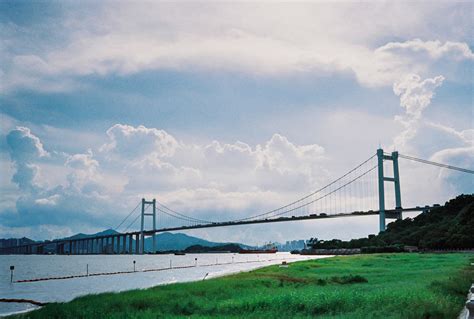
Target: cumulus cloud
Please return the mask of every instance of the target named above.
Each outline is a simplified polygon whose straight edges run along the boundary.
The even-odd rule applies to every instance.
[[[434,90],[442,84],[444,80],[443,76],[421,80],[420,76],[415,74],[411,74],[401,81],[394,84],[393,90],[396,95],[400,97],[400,105],[405,108],[407,114],[412,118],[419,119],[423,110],[429,105],[434,95]]]
[[[94,158],[91,150],[84,154],[75,154],[68,156],[62,164],[68,172],[66,178],[68,185],[56,184],[48,187],[49,176],[42,174],[44,167],[58,165],[58,159],[45,150],[40,139],[26,127],[17,127],[9,132],[6,139],[9,147],[9,154],[14,166],[14,173],[11,181],[18,186],[20,194],[16,201],[16,212],[11,215],[2,215],[2,218],[6,218],[5,224],[14,226],[39,225],[60,225],[84,223],[92,216],[99,217],[107,212],[111,207],[110,197],[113,193],[113,187],[109,187],[99,169],[99,163]]]
[[[50,154],[44,150],[43,145],[38,137],[32,134],[29,128],[25,127],[18,126],[7,135],[7,142],[11,150],[10,154],[15,161],[27,161],[36,159],[38,157],[42,157],[47,156]]]
[[[65,165],[72,168],[86,170],[92,172],[92,173],[96,171],[99,165],[98,161],[94,159],[93,158],[93,154],[91,149],[89,149],[86,154],[75,154],[68,157],[66,161]]]
[[[470,129],[458,131],[453,128],[438,125],[434,127],[440,130],[446,135],[450,135],[458,139],[458,147],[454,146],[443,147],[432,155],[430,159],[436,162],[447,163],[460,167],[467,168],[473,170],[474,168],[474,130]],[[440,178],[448,184],[450,184],[454,194],[457,192],[461,191],[469,193],[474,189],[474,180],[471,178],[466,178],[465,174],[461,174],[457,172],[449,171],[444,170],[441,174]]]
[[[106,131],[108,141],[100,147],[99,158],[90,148],[87,152],[68,155],[63,162],[67,183],[47,186],[24,187],[16,203],[17,215],[9,220],[9,225],[24,225],[43,224],[46,219],[48,224],[61,225],[68,223],[103,223],[118,217],[113,214],[108,216],[107,212],[124,209],[124,198],[157,197],[167,204],[192,213],[195,217],[227,219],[224,217],[237,214],[242,216],[283,204],[319,185],[327,176],[321,173],[321,167],[326,158],[325,149],[318,145],[296,145],[280,134],[274,134],[267,142],[253,146],[240,141],[233,143],[222,143],[218,141],[201,144],[190,144],[179,142],[168,132],[154,128],[116,124]],[[23,174],[23,185],[33,185],[33,181],[45,163],[32,160],[47,156],[40,140],[28,129],[22,128],[23,135],[30,139],[29,147],[18,147],[18,155],[12,147],[11,159],[28,158],[27,168],[18,166],[16,175]],[[109,165],[114,168],[108,173],[101,168]],[[19,133],[12,130],[10,140]],[[122,181],[121,187],[116,187],[116,180]],[[47,165],[57,164],[57,158],[53,164],[51,158]],[[48,175],[42,175],[42,179],[48,179]]]
[[[393,85],[393,90],[396,95],[400,97],[400,104],[405,110],[405,116],[396,116],[396,120],[403,125],[404,131],[397,136],[394,141],[395,147],[399,149],[403,149],[407,142],[409,140],[413,138],[417,131],[420,118],[421,119],[423,110],[430,104],[435,92],[436,88],[442,85],[444,78],[442,75],[422,80],[420,76],[415,74],[411,74]]]
[[[167,188],[184,186],[191,187],[219,187],[228,191],[235,191],[257,187],[264,190],[271,189],[275,190],[279,188],[299,190],[318,184],[316,171],[325,157],[324,149],[318,145],[296,145],[280,134],[275,134],[266,143],[253,147],[248,144],[238,141],[232,144],[213,141],[208,144],[187,144],[183,142],[179,142],[170,134],[162,130],[140,126],[136,127],[117,124],[107,130],[109,141],[101,147],[102,155],[117,163],[122,163],[131,176],[143,176],[148,183],[140,183],[137,179],[130,178],[128,188],[134,189],[138,187],[142,189],[138,184],[159,186]],[[144,176],[146,171],[149,176]]]
[[[435,162],[449,164],[470,169],[474,167],[474,129],[459,130],[439,123],[435,123],[425,118],[423,112],[429,106],[435,94],[435,90],[443,84],[444,77],[440,75],[432,78],[423,79],[418,75],[413,74],[394,84],[393,89],[394,93],[400,97],[400,105],[405,111],[404,115],[395,117],[395,121],[402,125],[403,130],[395,136],[393,148],[402,152],[429,159]],[[462,193],[471,193],[474,186],[472,180],[465,174],[424,164],[403,162],[404,172],[402,177],[406,182],[404,188],[407,193],[416,192],[418,200],[427,201],[430,192],[433,198],[452,197]],[[417,186],[421,175],[426,184],[431,186],[421,191]]]
[[[9,148],[9,152],[16,170],[15,174],[13,175],[12,180],[22,190],[32,190],[37,188],[35,180],[39,170],[38,166],[33,163],[40,158],[49,156],[48,152],[44,150],[43,146],[39,138],[31,133],[29,128],[19,126],[10,131],[6,138]]]
[[[153,128],[147,128],[141,125],[137,127],[119,124],[114,125],[106,131],[111,142],[102,146],[101,151],[112,153],[124,158],[134,159],[143,157],[151,152],[159,157],[168,157],[172,156],[178,147],[178,142],[170,135],[164,131]]]

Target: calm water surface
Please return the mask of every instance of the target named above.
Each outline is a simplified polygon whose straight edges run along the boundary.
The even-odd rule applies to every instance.
[[[252,254],[246,255],[226,253],[224,254],[188,254],[183,256],[167,255],[87,255],[83,256],[47,255],[6,255],[0,256],[0,298],[21,298],[44,302],[69,301],[79,296],[88,294],[146,288],[162,284],[201,280],[206,276],[210,278],[227,274],[250,270],[269,265],[278,264],[284,261],[291,262],[310,259],[321,258],[323,256],[308,256],[292,255],[288,253],[264,254]],[[54,280],[25,283],[10,283],[10,265],[15,265],[14,280],[54,277],[86,274],[88,264],[89,274],[107,272],[132,271],[134,259],[136,263],[136,273],[101,276],[94,276],[61,280]],[[27,304],[8,303],[0,302],[0,316],[33,308],[34,306]],[[169,269],[158,271],[142,272],[143,270],[168,268],[173,267],[192,266],[191,268]]]

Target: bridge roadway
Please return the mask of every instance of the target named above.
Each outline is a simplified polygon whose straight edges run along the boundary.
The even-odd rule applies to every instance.
[[[78,239],[61,239],[45,242],[39,242],[12,247],[0,248],[0,254],[43,254],[48,252],[44,248],[54,246],[54,253],[60,254],[137,254],[140,250],[140,231],[134,232],[121,233],[110,235],[96,236]],[[151,236],[157,233],[163,232],[218,227],[281,222],[334,218],[364,216],[379,215],[379,210],[347,213],[337,214],[312,214],[304,216],[296,216],[265,219],[235,221],[203,224],[164,228],[153,230],[144,231],[144,236]],[[438,205],[430,206],[394,209],[385,211],[386,218],[397,218],[399,213],[406,212],[423,211],[441,207]],[[67,252],[64,248],[68,246]]]

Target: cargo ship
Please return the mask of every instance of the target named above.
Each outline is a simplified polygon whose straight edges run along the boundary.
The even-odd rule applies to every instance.
[[[269,245],[265,245],[263,249],[243,249],[239,251],[239,254],[255,254],[272,253],[276,253],[278,250],[275,245],[271,244],[267,244]]]

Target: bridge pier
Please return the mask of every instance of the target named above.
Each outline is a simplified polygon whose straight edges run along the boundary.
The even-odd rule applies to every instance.
[[[140,236],[137,232],[137,234],[135,234],[135,254],[140,254]]]
[[[392,152],[391,155],[385,155],[383,149],[377,149],[378,169],[378,181],[379,203],[379,228],[380,232],[385,231],[386,227],[386,218],[391,218],[402,219],[402,212],[392,213],[389,215],[386,214],[385,207],[385,182],[393,182],[395,191],[395,203],[396,209],[402,209],[401,199],[400,182],[398,160],[398,152]],[[392,161],[393,167],[393,177],[386,177],[384,174],[384,160],[388,160]]]
[[[127,250],[126,252],[126,239],[127,235],[123,235],[122,238],[123,245],[122,250],[122,254],[126,254]]]
[[[156,198],[151,201],[147,201],[143,198],[142,197],[141,218],[141,229],[140,231],[141,239],[139,255],[145,253],[145,241],[144,224],[144,220],[145,216],[152,216],[153,220],[153,232],[152,236],[153,240],[152,249],[153,252],[156,252],[156,232],[155,234],[156,228]],[[152,205],[152,213],[146,213],[145,210],[145,205],[148,205]]]
[[[103,241],[104,240],[103,250],[104,254],[108,254],[109,241],[109,237],[104,237]]]

